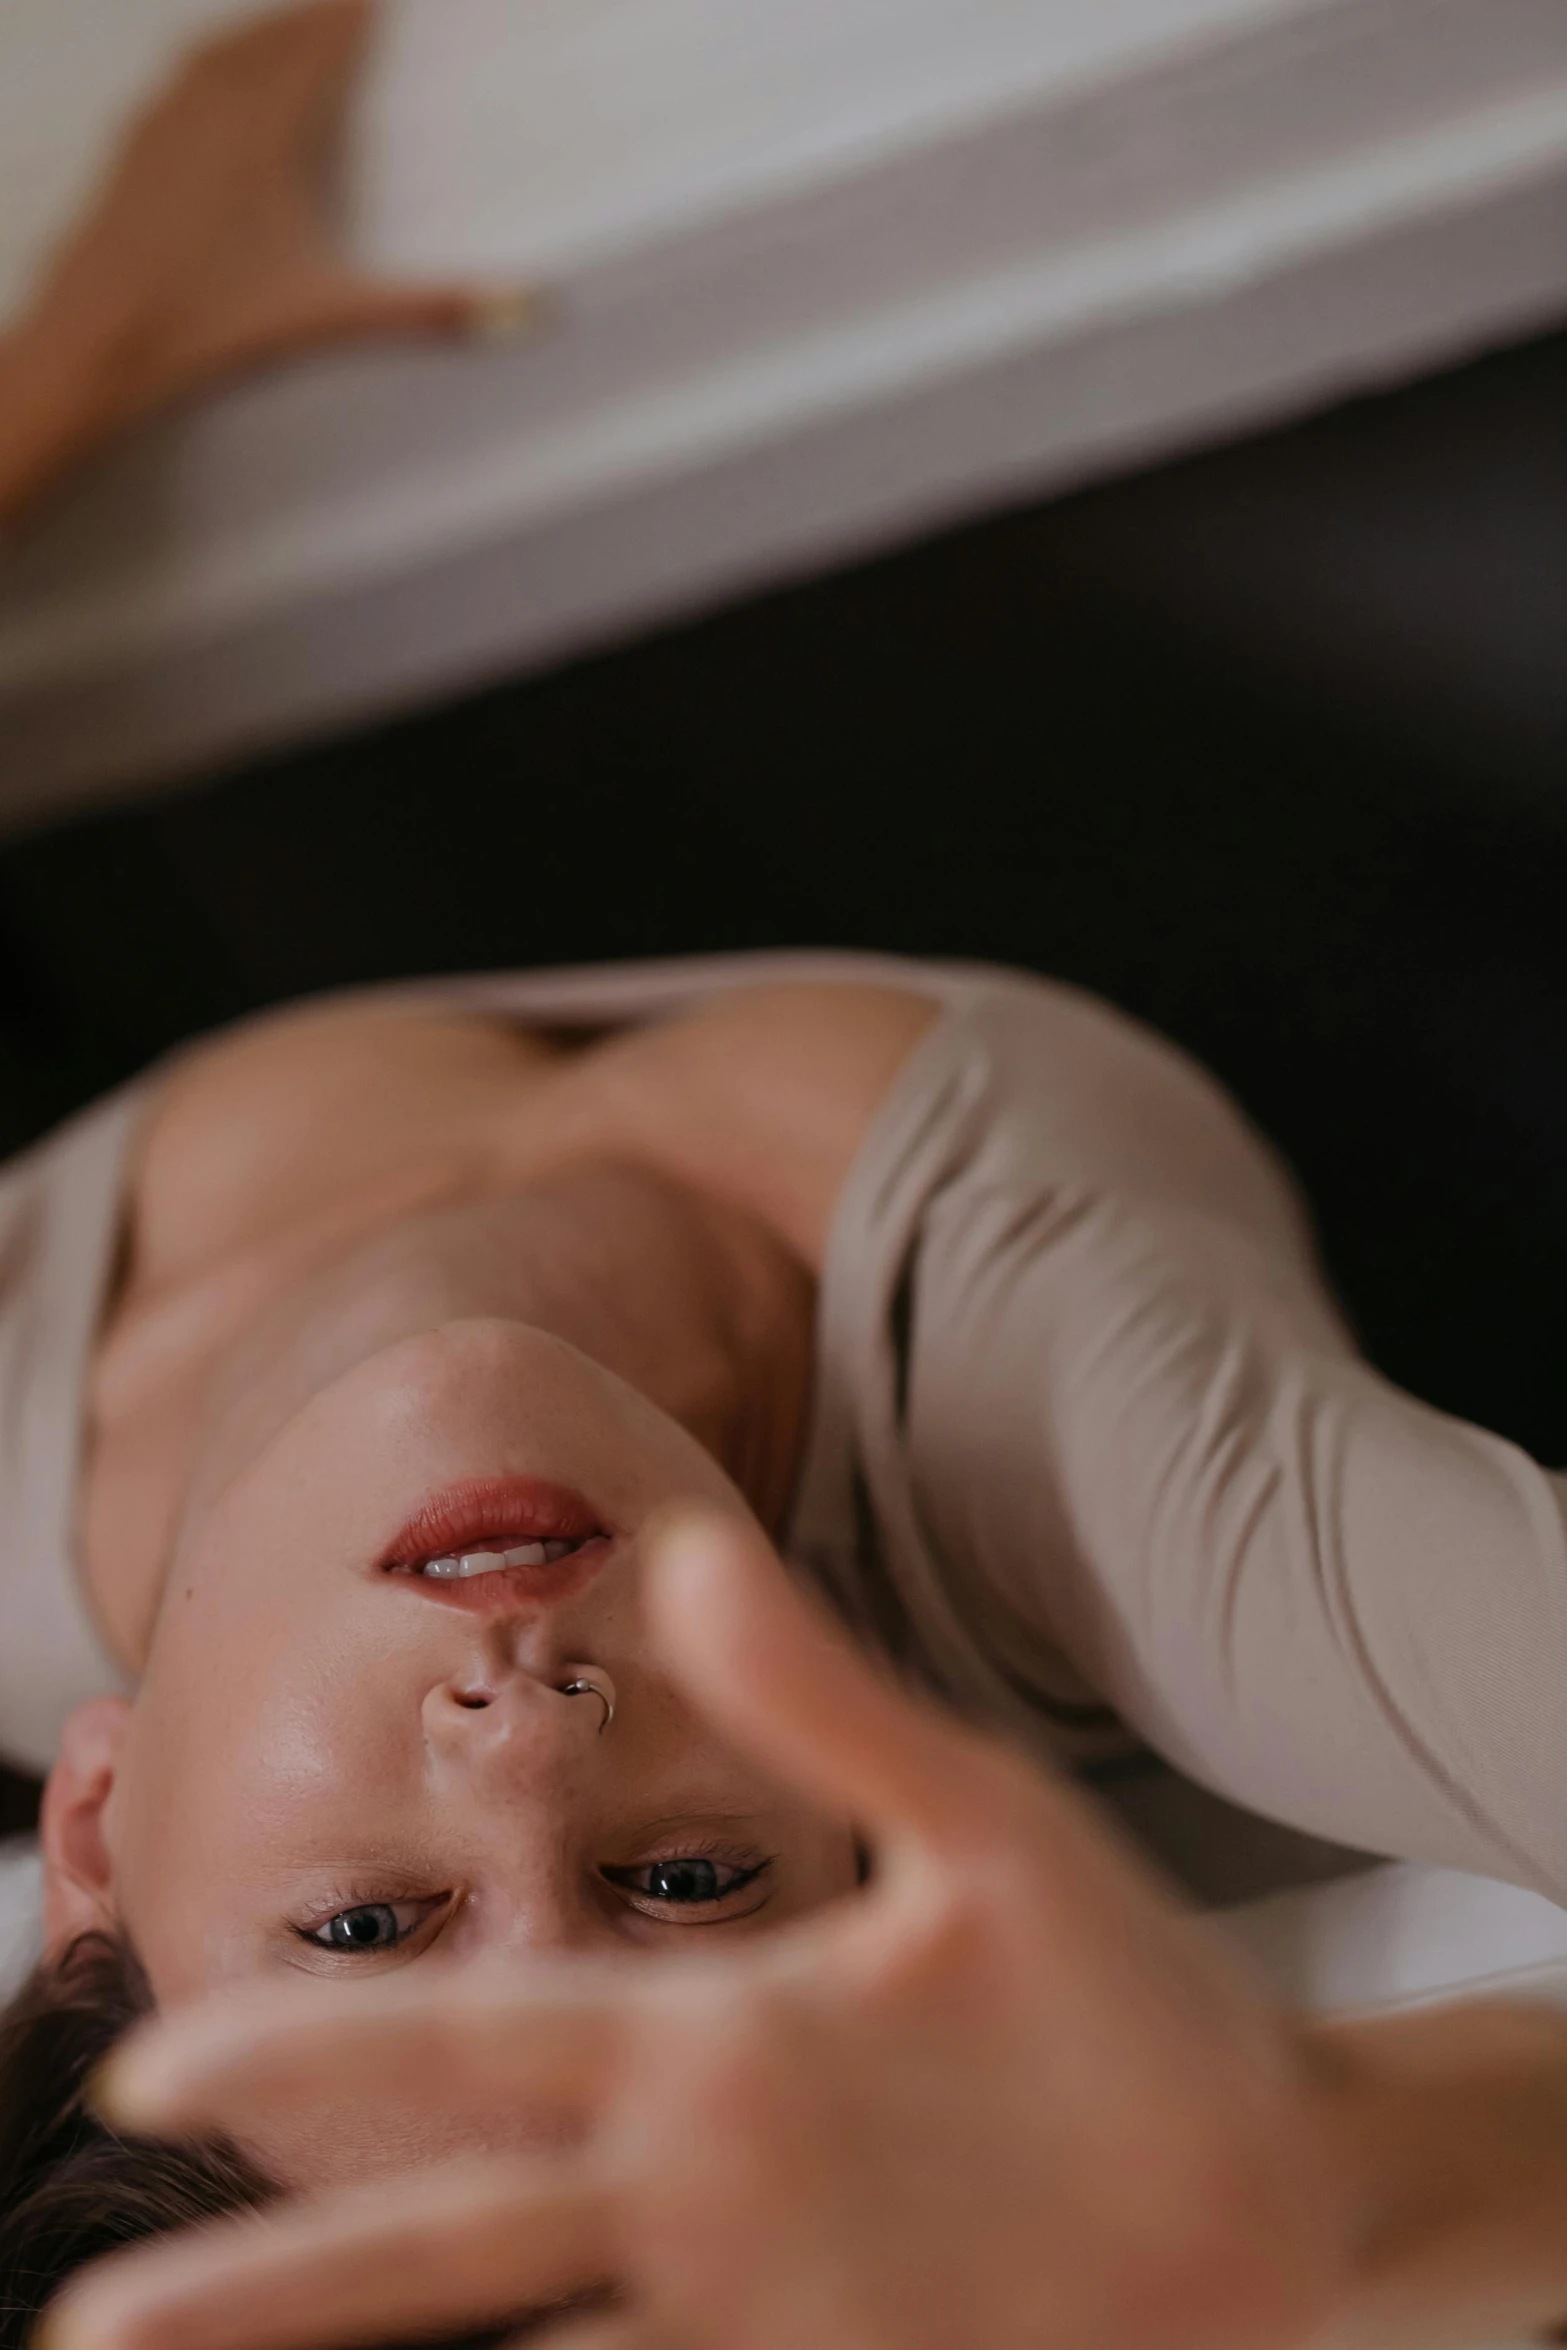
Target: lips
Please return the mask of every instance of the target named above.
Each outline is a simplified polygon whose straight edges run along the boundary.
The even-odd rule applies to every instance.
[[[511,1477],[466,1482],[431,1497],[397,1533],[375,1566],[420,1595],[488,1614],[565,1597],[588,1581],[608,1556],[616,1532],[587,1498],[574,1490],[537,1478]]]

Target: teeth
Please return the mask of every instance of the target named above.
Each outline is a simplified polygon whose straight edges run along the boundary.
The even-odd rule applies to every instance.
[[[444,1555],[427,1561],[421,1571],[424,1576],[439,1579],[465,1579],[519,1566],[533,1566],[552,1563],[580,1546],[576,1542],[552,1539],[521,1544],[506,1550]]]

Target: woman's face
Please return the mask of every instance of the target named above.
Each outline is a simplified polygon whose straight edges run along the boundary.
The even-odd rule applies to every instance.
[[[223,1490],[194,1507],[179,1541],[103,1823],[117,1911],[162,2005],[247,1977],[305,1972],[356,1982],[395,1967],[447,1968],[474,1957],[598,1949],[691,1950],[690,1935],[747,1936],[803,1912],[853,1884],[856,1854],[848,1825],[819,1817],[713,1736],[645,1652],[639,1537],[653,1511],[680,1496],[745,1507],[712,1458],[673,1420],[572,1347],[520,1322],[471,1319],[402,1340],[365,1359],[291,1416]],[[576,1545],[566,1556],[459,1579],[423,1575],[428,1559],[544,1541]],[[616,1699],[610,1726],[597,1697],[562,1693],[579,1669],[610,1678]]]

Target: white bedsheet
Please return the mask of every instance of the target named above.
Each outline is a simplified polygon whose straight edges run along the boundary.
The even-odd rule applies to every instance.
[[[10,1838],[0,1841],[0,2000],[11,1994],[33,1961],[38,1946],[41,1876],[35,1841],[30,1838]]]

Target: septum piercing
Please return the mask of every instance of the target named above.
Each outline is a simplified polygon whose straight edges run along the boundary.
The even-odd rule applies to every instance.
[[[571,1697],[590,1695],[598,1699],[603,1709],[603,1715],[598,1734],[602,1736],[614,1720],[616,1708],[616,1692],[610,1676],[599,1668],[580,1667],[575,1669],[571,1679],[560,1685],[561,1694]]]

